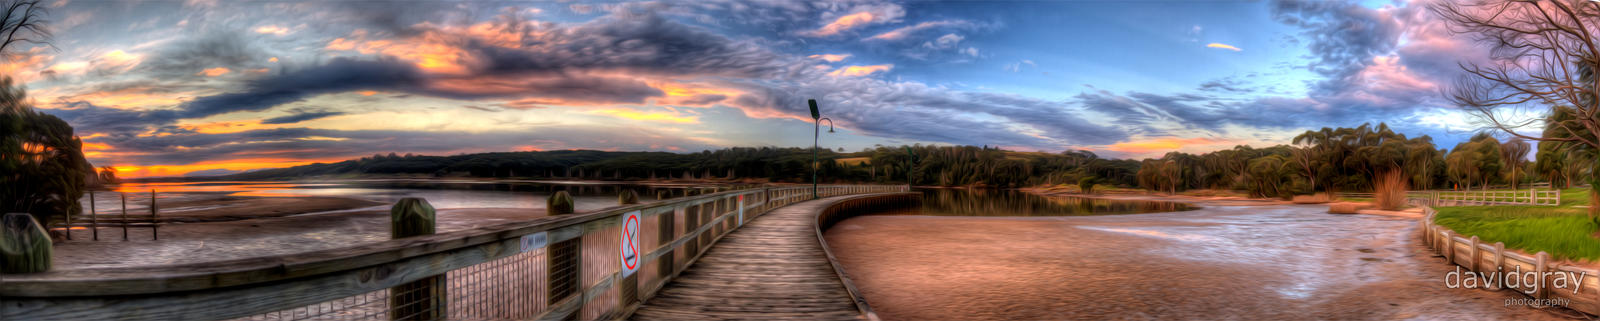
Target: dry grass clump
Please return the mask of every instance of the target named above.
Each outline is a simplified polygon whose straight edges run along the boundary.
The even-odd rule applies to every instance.
[[[1372,204],[1364,203],[1346,202],[1330,203],[1329,213],[1336,214],[1357,214],[1357,212],[1361,210],[1370,209],[1374,207]]]
[[[1407,205],[1406,195],[1408,182],[1406,175],[1401,171],[1397,170],[1391,170],[1379,174],[1374,183],[1374,199],[1373,204],[1380,209],[1387,210],[1398,210]]]
[[[1292,198],[1292,202],[1296,204],[1321,204],[1330,202],[1333,198],[1327,193],[1317,193],[1312,195],[1296,195]]]

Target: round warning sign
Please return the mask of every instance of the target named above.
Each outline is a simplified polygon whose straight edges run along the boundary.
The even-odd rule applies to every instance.
[[[640,244],[639,239],[640,235],[639,231],[642,220],[641,212],[637,211],[633,211],[621,215],[621,244],[620,248],[621,272],[622,276],[626,277],[636,272],[641,264],[642,255],[639,252]]]

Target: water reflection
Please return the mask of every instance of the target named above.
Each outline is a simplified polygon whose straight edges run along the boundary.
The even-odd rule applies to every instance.
[[[220,196],[261,197],[295,197],[320,196],[349,197],[391,203],[405,197],[421,197],[427,199],[435,208],[543,208],[547,197],[557,191],[566,191],[574,196],[580,210],[615,206],[616,195],[625,189],[635,190],[643,200],[682,197],[688,189],[700,186],[625,184],[586,182],[533,181],[416,180],[341,180],[333,181],[272,182],[248,181],[167,182],[127,183],[109,186],[111,191],[99,191],[94,201],[99,209],[120,208],[119,193],[127,193],[129,209],[143,208],[148,204],[152,189],[160,202],[214,199]],[[83,200],[87,209],[87,194]]]
[[[1184,203],[1155,201],[1119,200],[1056,196],[1048,197],[1012,190],[968,189],[918,189],[923,194],[921,210],[911,211],[901,211],[880,214],[895,215],[972,216],[1072,216],[1130,214],[1181,211],[1197,209]]]

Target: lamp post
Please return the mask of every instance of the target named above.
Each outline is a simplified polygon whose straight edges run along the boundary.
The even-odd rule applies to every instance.
[[[830,124],[830,133],[834,132],[832,120],[821,116],[815,99],[808,99],[809,108],[814,121],[814,139],[813,184],[813,199],[819,198],[818,189],[818,170],[820,166],[820,150],[819,146],[820,132],[820,121],[827,120]]]

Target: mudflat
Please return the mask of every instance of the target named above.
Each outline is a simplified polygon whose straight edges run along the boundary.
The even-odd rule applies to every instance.
[[[1415,220],[1383,216],[1326,214],[1326,205],[1218,206],[1215,202],[1204,209],[1186,212],[1108,216],[1007,218],[983,217],[871,216],[847,219],[826,232],[829,244],[875,311],[886,320],[1194,319],[1343,319],[1552,320],[1578,318],[1576,312],[1562,308],[1541,308],[1505,303],[1525,297],[1511,292],[1446,288],[1445,277],[1454,267],[1418,243]]]

